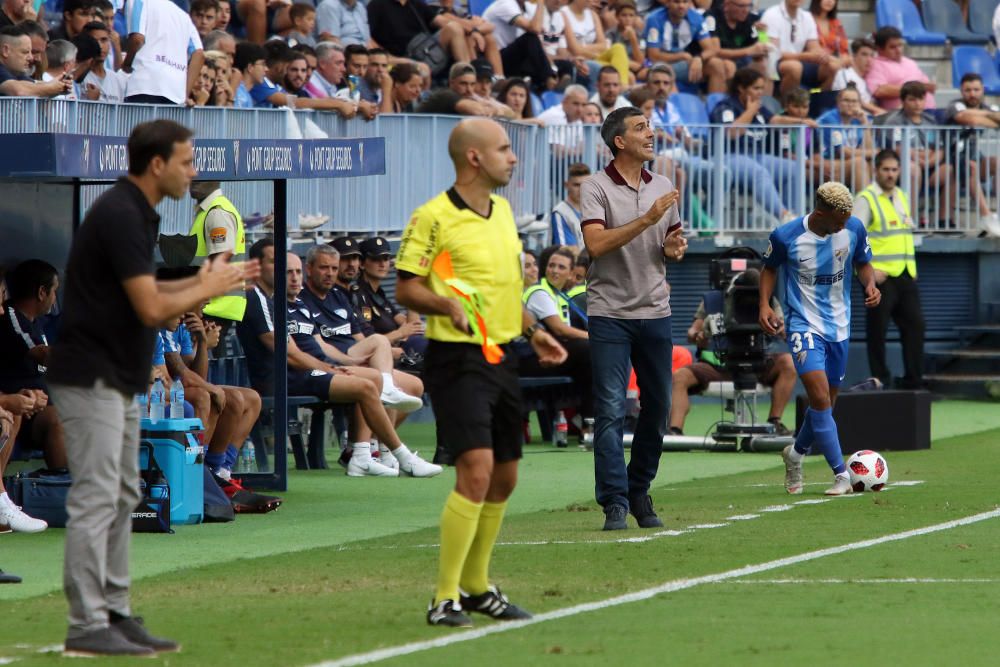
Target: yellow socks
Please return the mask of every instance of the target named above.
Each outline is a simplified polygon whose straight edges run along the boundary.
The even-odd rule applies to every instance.
[[[463,567],[469,555],[474,539],[478,542],[478,531],[481,513],[484,509],[484,504],[471,501],[453,490],[448,497],[441,516],[440,531],[441,541],[439,567],[435,605],[446,599],[459,601],[459,580],[463,573]],[[488,550],[484,566],[488,562]],[[497,519],[497,530],[500,525]],[[502,518],[502,508],[499,514]],[[493,541],[496,534],[494,530]]]
[[[485,502],[482,506],[475,538],[468,550],[460,580],[461,589],[472,595],[486,592],[488,585],[488,570],[492,553],[503,519],[507,502],[499,503]]]

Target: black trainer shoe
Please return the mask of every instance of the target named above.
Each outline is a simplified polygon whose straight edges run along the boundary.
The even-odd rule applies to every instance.
[[[66,638],[63,655],[70,657],[125,656],[152,657],[157,654],[152,648],[132,642],[115,627],[106,627],[75,638]]]
[[[167,639],[151,636],[145,626],[142,618],[133,616],[124,617],[112,612],[111,617],[111,626],[120,632],[126,639],[135,644],[147,647],[158,653],[169,652],[176,652],[180,650],[180,645],[176,642]]]
[[[498,620],[520,620],[532,618],[532,614],[511,603],[499,589],[491,585],[486,592],[476,595],[467,595],[463,593],[460,596],[460,604],[465,609],[487,615]]]
[[[435,606],[433,598],[428,606],[427,617],[427,622],[431,625],[437,625],[451,627],[472,627],[473,625],[471,618],[463,612],[461,605],[452,600],[444,600]]]
[[[639,527],[644,528],[654,528],[663,527],[663,523],[656,514],[651,497],[648,495],[633,499],[630,502],[632,515],[636,518]]]
[[[789,429],[783,424],[779,418],[773,418],[768,420],[775,428],[774,435],[779,436],[785,437],[793,435],[790,429]]]
[[[18,584],[22,582],[21,577],[12,574],[6,573],[2,570],[0,570],[0,584]]]
[[[614,530],[623,530],[627,528],[626,519],[628,512],[624,506],[619,504],[612,504],[605,508],[605,512],[606,518],[603,530],[607,531]]]

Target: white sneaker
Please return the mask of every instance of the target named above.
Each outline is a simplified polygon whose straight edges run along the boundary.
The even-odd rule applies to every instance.
[[[410,461],[405,464],[399,464],[399,472],[401,475],[419,478],[433,477],[441,473],[443,469],[442,466],[428,462],[419,457],[416,452],[411,452]]]
[[[320,227],[330,220],[329,216],[318,213],[314,214],[308,214],[299,212],[298,219],[299,229],[305,231],[310,231]]]
[[[785,487],[787,492],[794,495],[801,494],[803,489],[803,479],[802,464],[801,460],[796,462],[791,459],[790,455],[793,445],[785,446],[782,452],[782,456],[785,466]]]
[[[837,475],[835,479],[834,485],[825,491],[825,495],[830,496],[839,496],[852,493],[853,490],[851,485],[849,476],[843,476]]]
[[[386,446],[379,444],[379,462],[386,467],[392,468],[398,471],[400,466],[398,461],[389,449]]]
[[[407,394],[396,387],[386,389],[384,388],[381,394],[381,401],[386,407],[397,410],[404,413],[409,413],[417,410],[424,406],[421,398]]]
[[[43,520],[31,517],[23,512],[20,507],[13,504],[9,497],[5,496],[0,499],[0,525],[7,525],[13,532],[36,533],[44,531],[48,526],[47,522]]]
[[[352,457],[347,467],[347,475],[353,477],[374,476],[397,477],[399,473],[396,469],[388,467],[372,459],[366,461],[362,461]]]
[[[993,213],[979,219],[979,228],[987,233],[987,235],[995,237],[1000,237],[1000,216],[994,213]]]

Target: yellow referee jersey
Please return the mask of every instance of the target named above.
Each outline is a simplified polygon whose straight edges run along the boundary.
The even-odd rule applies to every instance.
[[[521,255],[522,247],[510,205],[503,197],[492,195],[490,215],[485,218],[472,210],[452,187],[416,209],[404,233],[396,259],[397,270],[428,277],[427,285],[437,295],[453,298],[455,294],[431,268],[435,260],[442,253],[449,253],[456,278],[478,291],[481,298],[482,314],[490,339],[498,344],[506,343],[520,335],[522,328],[522,306],[520,297],[523,284]],[[481,338],[456,330],[448,316],[432,315],[428,317],[426,337],[433,340],[482,344]]]

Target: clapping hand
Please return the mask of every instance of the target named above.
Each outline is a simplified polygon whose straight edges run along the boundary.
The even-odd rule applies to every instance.
[[[683,235],[683,228],[679,225],[674,229],[668,230],[663,242],[663,253],[666,258],[673,261],[680,261],[683,257],[688,246],[688,242]]]

